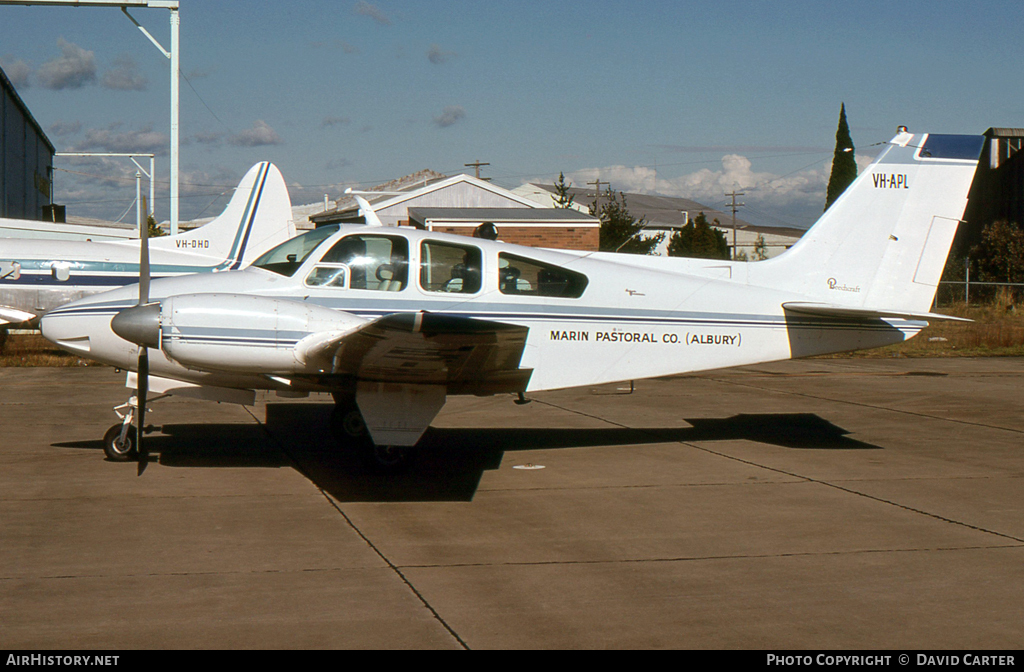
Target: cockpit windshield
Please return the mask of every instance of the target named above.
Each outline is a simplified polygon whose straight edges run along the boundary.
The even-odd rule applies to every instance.
[[[256,259],[252,265],[286,276],[291,277],[310,255],[321,243],[339,230],[337,225],[322,227],[295,237],[273,248]]]

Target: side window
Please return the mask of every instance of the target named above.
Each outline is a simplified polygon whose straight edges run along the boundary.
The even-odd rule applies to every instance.
[[[587,277],[579,273],[549,264],[509,254],[501,253],[499,257],[499,289],[501,293],[509,295],[523,295],[564,298],[580,298],[588,285]]]
[[[421,248],[420,285],[425,291],[470,294],[474,294],[480,291],[481,283],[482,254],[478,247],[457,245],[430,241],[424,241]]]
[[[306,286],[317,287],[346,288],[347,266],[340,264],[330,264],[320,263],[312,270],[305,280]]]
[[[348,285],[351,289],[358,289],[378,291],[400,291],[406,287],[408,280],[408,245],[405,237],[359,234],[345,237],[337,243],[323,256],[316,268],[347,267],[349,276]]]

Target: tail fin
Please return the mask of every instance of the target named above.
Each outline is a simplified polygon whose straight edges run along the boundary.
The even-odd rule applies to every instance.
[[[962,217],[984,140],[982,136],[911,134],[902,131],[791,249],[774,259],[751,265],[751,280],[797,293],[822,303],[840,307],[876,309],[913,313],[928,313],[958,225]]]
[[[253,166],[242,179],[222,214],[207,224],[176,236],[151,239],[151,246],[206,255],[218,260],[217,268],[223,270],[236,269],[246,266],[268,249],[295,236],[296,232],[292,217],[290,197],[280,171],[273,163],[262,162]]]

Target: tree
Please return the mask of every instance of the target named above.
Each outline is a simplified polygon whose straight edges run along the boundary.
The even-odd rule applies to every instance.
[[[554,183],[555,194],[552,198],[555,208],[564,209],[572,208],[574,204],[574,195],[570,193],[571,184],[566,184],[563,173],[560,172],[558,181]]]
[[[976,262],[980,281],[1017,283],[1024,282],[1024,231],[1017,225],[1004,221],[995,221],[985,227],[981,235],[981,242],[971,250],[971,259]]]
[[[827,210],[831,205],[857,177],[857,168],[854,153],[854,147],[847,122],[844,102],[841,106],[839,122],[836,134],[836,144],[829,183],[828,182],[825,210]]]
[[[767,245],[764,237],[760,232],[757,236],[755,241],[754,252],[755,261],[762,261],[768,259]]]
[[[646,223],[646,218],[636,219],[628,211],[625,194],[619,191],[618,198],[609,186],[600,203],[591,204],[590,214],[599,218],[601,222],[599,250],[604,251],[638,254],[652,254],[657,246],[664,239],[664,233],[645,238],[641,235]]]
[[[669,256],[702,258],[727,260],[730,258],[728,242],[724,233],[707,222],[705,213],[700,212],[697,217],[690,221],[680,230],[674,233],[669,241],[668,252]],[[713,225],[719,225],[717,218]]]
[[[160,237],[166,235],[168,235],[160,228],[152,214],[147,217],[147,223],[148,231],[147,236],[150,238]]]

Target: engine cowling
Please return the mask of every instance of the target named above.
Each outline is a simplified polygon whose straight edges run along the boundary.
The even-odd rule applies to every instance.
[[[309,357],[310,345],[335,340],[362,327],[368,321],[352,314],[298,301],[240,294],[194,294],[169,297],[159,302],[159,347],[168,357],[189,368],[208,371],[280,374],[323,371],[324,362],[318,362]]]

